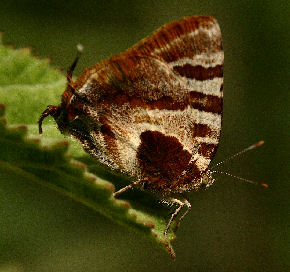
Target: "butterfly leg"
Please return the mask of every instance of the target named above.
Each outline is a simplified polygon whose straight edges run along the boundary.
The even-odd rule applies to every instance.
[[[189,209],[191,207],[189,202],[186,200],[181,200],[173,198],[171,198],[165,201],[167,201],[179,205],[178,207],[171,216],[171,217],[168,223],[164,232],[165,240],[167,244],[167,247],[173,259],[175,258],[175,254],[173,249],[171,248],[167,235],[171,225],[173,221],[178,215],[184,206],[185,204],[188,208],[188,209],[183,215],[177,222],[178,227],[181,221],[188,212]]]
[[[187,207],[187,209],[181,217],[177,220],[176,225],[173,231],[175,232],[173,233],[176,233],[179,227],[181,222],[188,213],[190,211],[191,207],[191,205],[188,201],[188,200],[185,199],[184,201],[184,205],[188,206]]]
[[[138,180],[128,185],[113,193],[114,198],[115,197],[124,192],[128,190],[129,189],[133,188],[135,186],[140,183],[140,180]]]

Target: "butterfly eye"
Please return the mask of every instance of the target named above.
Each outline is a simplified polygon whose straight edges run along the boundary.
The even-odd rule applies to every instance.
[[[69,128],[72,133],[76,133],[79,135],[83,135],[81,136],[85,137],[85,135],[89,135],[92,130],[94,131],[98,131],[100,128],[100,124],[97,123],[99,122],[93,122],[84,116],[78,116],[72,120],[69,124]]]
[[[76,118],[71,121],[70,120],[69,127],[72,133],[73,132],[82,135],[86,135],[84,134],[89,133],[89,128],[87,124],[81,117],[77,116]]]

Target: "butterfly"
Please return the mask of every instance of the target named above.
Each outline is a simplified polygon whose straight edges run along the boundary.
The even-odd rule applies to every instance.
[[[72,74],[79,57],[77,57],[67,73],[67,86],[59,106],[49,105],[39,118],[39,130],[41,134],[43,119],[49,115],[54,118],[61,133],[71,135],[81,142],[84,149],[101,163],[114,170],[135,178],[134,182],[114,193],[114,197],[135,186],[158,195],[164,202],[177,204],[177,208],[171,216],[164,233],[168,244],[167,234],[171,225],[183,207],[188,207],[186,211],[177,221],[177,226],[189,210],[190,204],[183,193],[209,187],[214,181],[212,174],[208,167],[217,150],[221,132],[223,96],[223,73],[224,55],[220,28],[215,18],[204,16],[193,16],[165,25],[154,33],[120,55],[114,56],[85,70],[76,81],[72,81]],[[171,255],[175,257],[172,249]]]

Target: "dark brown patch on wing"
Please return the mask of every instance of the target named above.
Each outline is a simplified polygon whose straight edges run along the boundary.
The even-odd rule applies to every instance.
[[[183,147],[176,137],[170,136],[166,136],[160,132],[156,131],[145,131],[140,135],[141,143],[138,148],[137,155],[139,162],[142,177],[146,181],[143,188],[154,191],[160,191],[168,189],[172,187],[182,172],[188,165],[191,155],[188,151],[184,150]]]

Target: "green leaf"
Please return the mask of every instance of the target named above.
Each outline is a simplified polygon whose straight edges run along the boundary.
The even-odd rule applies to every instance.
[[[85,153],[78,142],[68,137],[64,137],[57,129],[55,123],[51,118],[47,118],[43,125],[44,136],[38,136],[37,120],[48,104],[59,105],[60,97],[65,87],[65,76],[50,66],[47,60],[42,60],[32,57],[29,49],[14,50],[3,45],[0,38],[0,104],[0,167],[0,171],[11,171],[22,177],[53,189],[93,209],[101,214],[122,225],[141,233],[165,249],[166,243],[163,233],[169,218],[168,208],[163,205],[151,194],[134,189],[119,196],[124,200],[116,199],[111,195],[115,190],[123,187],[133,181],[125,177],[111,172]],[[171,242],[176,237],[171,231],[168,236]]]

